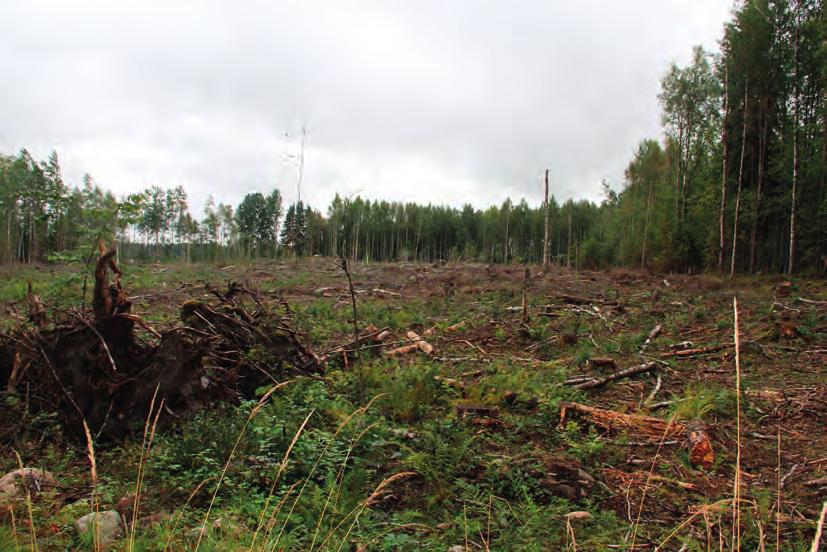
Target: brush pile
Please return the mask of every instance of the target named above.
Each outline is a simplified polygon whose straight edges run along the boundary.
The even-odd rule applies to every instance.
[[[236,401],[254,396],[257,389],[296,374],[318,372],[322,369],[318,357],[304,346],[290,323],[289,314],[279,313],[273,305],[264,304],[253,290],[233,282],[225,293],[208,288],[215,300],[208,303],[189,299],[181,307],[181,323],[159,333],[134,312],[121,283],[122,273],[115,260],[115,244],[106,250],[102,245],[96,265],[92,310],[54,311],[60,321],[50,325],[40,300],[29,290],[30,321],[7,333],[0,333],[0,386],[25,398],[28,409],[38,412],[55,412],[67,432],[82,436],[85,424],[91,434],[111,439],[123,438],[144,424],[152,402],[163,405],[166,420],[182,417],[218,400]]]

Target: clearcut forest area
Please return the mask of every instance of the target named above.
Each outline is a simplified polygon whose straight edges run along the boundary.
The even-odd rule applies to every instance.
[[[624,0],[620,2],[328,2],[4,1],[0,24],[0,471],[0,552],[615,552],[827,552],[827,20],[823,0]]]
[[[2,426],[3,461],[2,497],[1,549],[86,550],[102,545],[121,550],[728,550],[739,542],[742,549],[810,550],[827,483],[827,367],[827,289],[821,279],[746,276],[737,280],[617,269],[603,272],[467,263],[349,264],[327,258],[218,264],[116,264],[110,249],[89,265],[14,267],[2,271],[3,332],[0,336],[0,376],[5,389]],[[99,529],[78,536],[73,524],[90,512],[99,512]],[[737,298],[739,353],[736,357],[733,298]]]

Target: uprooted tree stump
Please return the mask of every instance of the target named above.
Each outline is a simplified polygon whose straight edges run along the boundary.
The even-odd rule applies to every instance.
[[[156,408],[163,400],[164,420],[182,417],[218,400],[236,400],[253,397],[258,388],[273,384],[291,375],[321,371],[319,359],[303,344],[287,318],[262,303],[253,291],[239,284],[231,284],[226,294],[210,289],[217,302],[186,301],[181,309],[181,323],[160,333],[134,313],[120,282],[122,273],[115,261],[116,249],[114,244],[108,249],[101,247],[94,273],[95,285],[91,311],[64,310],[68,323],[48,325],[44,312],[39,313],[34,324],[25,324],[6,334],[0,333],[0,386],[10,391],[26,392],[33,410],[57,413],[67,432],[82,436],[84,421],[93,434],[108,438],[123,438],[146,421],[154,397]],[[137,336],[136,327],[145,328],[152,337]],[[255,310],[249,310],[242,297],[251,301]],[[29,298],[30,305],[42,304]],[[109,272],[115,275],[109,283]]]

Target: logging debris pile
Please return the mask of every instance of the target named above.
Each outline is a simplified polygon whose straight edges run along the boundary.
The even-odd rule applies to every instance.
[[[225,293],[207,286],[215,301],[186,300],[180,308],[180,323],[160,333],[134,312],[120,281],[123,273],[116,263],[116,245],[109,248],[99,247],[91,311],[84,309],[54,310],[52,325],[39,298],[28,288],[29,321],[8,332],[0,333],[0,385],[9,390],[17,390],[32,411],[55,412],[67,433],[83,436],[84,426],[95,436],[112,439],[125,437],[145,422],[151,403],[162,404],[168,421],[192,413],[215,401],[236,401],[254,396],[257,389],[298,373],[319,373],[322,367],[317,356],[304,345],[291,324],[287,304],[265,304],[253,290],[232,281]]]

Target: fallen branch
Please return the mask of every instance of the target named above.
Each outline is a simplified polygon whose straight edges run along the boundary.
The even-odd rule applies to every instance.
[[[594,378],[573,384],[574,388],[583,390],[597,388],[616,380],[632,376],[638,374],[648,372],[657,367],[659,363],[653,362],[648,362],[643,364],[627,368],[601,378]]]
[[[564,302],[569,304],[580,305],[598,304],[607,305],[618,305],[617,301],[608,301],[597,298],[591,298],[566,294],[558,294],[557,297]]]
[[[640,350],[641,353],[645,351],[653,340],[661,333],[662,329],[661,324],[657,324],[649,333],[645,342],[641,345]]]
[[[660,374],[657,375],[656,383],[652,391],[646,399],[646,403],[651,403],[654,399],[660,390],[662,386],[662,378]]]
[[[664,358],[674,357],[679,358],[684,358],[699,355],[707,354],[720,351],[733,345],[732,343],[727,343],[727,344],[679,350],[662,353],[660,356]]]

